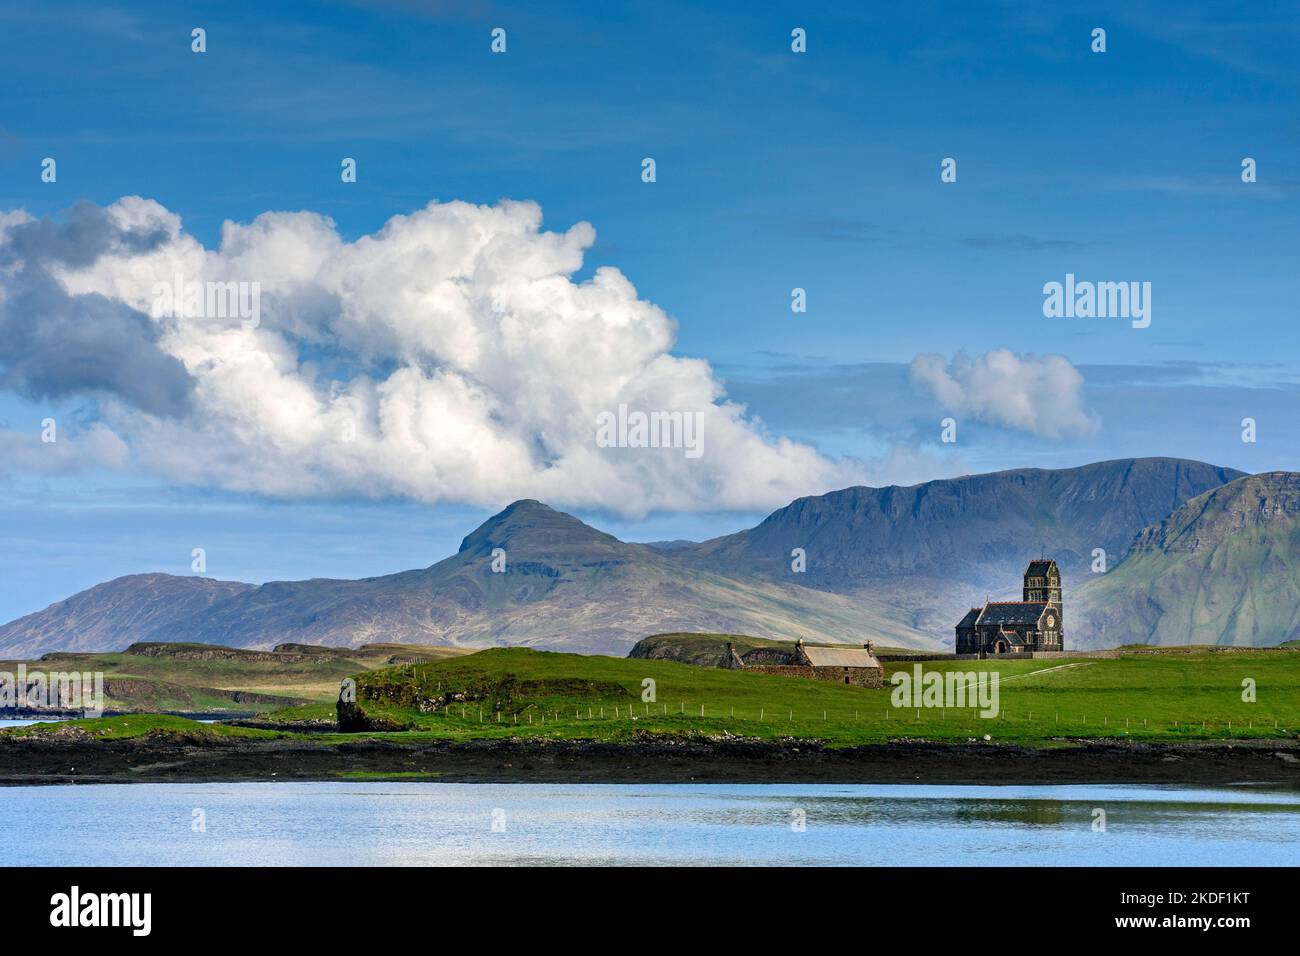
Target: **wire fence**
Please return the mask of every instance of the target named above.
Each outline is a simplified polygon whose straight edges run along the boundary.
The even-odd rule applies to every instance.
[[[1204,736],[1224,737],[1293,736],[1296,730],[1281,718],[1265,714],[1255,717],[1186,715],[1181,717],[1118,715],[1059,710],[1048,711],[999,711],[983,715],[978,708],[910,707],[859,708],[852,711],[825,708],[808,710],[789,707],[680,700],[675,702],[612,703],[562,707],[534,705],[510,711],[470,704],[454,704],[440,709],[432,715],[462,723],[520,728],[551,725],[651,721],[662,723],[755,724],[779,728],[782,724],[803,729],[823,725],[826,729],[889,728],[899,736],[919,736],[935,729],[947,728],[976,736],[1031,729],[1035,736],[1112,736],[1166,734],[1191,737]]]

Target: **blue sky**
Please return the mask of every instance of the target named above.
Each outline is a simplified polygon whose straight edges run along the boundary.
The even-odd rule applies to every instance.
[[[673,355],[706,359],[727,391],[768,429],[829,456],[872,462],[869,474],[900,482],[1017,466],[1053,467],[1134,455],[1176,454],[1252,471],[1300,467],[1295,323],[1300,281],[1295,244],[1300,207],[1300,99],[1294,63],[1300,20],[1295,4],[1092,5],[1063,13],[1043,4],[968,3],[841,6],[717,4],[708,12],[673,4],[550,5],[391,2],[52,5],[0,3],[0,208],[58,220],[80,199],[104,206],[134,194],[158,201],[209,249],[219,243],[224,220],[246,223],[269,210],[309,210],[331,217],[348,242],[434,200],[535,200],[553,231],[589,221],[597,236],[574,280],[611,264],[678,323]],[[38,472],[0,461],[0,619],[9,619],[114,575],[154,569],[187,574],[191,547],[205,546],[211,575],[245,580],[374,574],[433,563],[494,508],[481,501],[420,502],[389,494],[270,495],[188,481],[145,467]],[[997,351],[1065,356],[1082,377],[1081,404],[1097,427],[1053,435],[968,412],[955,446],[937,443],[944,403],[907,372],[915,356]],[[1044,318],[1042,285],[1065,276],[1152,283],[1153,324]],[[748,525],[765,511],[720,496],[716,503],[630,515],[592,506],[571,509],[629,538],[706,537]],[[47,413],[84,426],[98,420],[101,397],[89,392],[45,399],[0,390],[0,427],[33,432]],[[340,157],[357,158],[358,182],[339,183]],[[58,183],[39,181],[44,156],[58,158]],[[957,183],[939,182],[942,158],[957,158]],[[808,312],[791,314],[791,288],[807,289]],[[1239,440],[1244,416],[1258,419],[1258,443]],[[507,29],[507,53],[488,51],[493,27]],[[207,29],[208,53],[191,53],[190,30]],[[808,53],[790,52],[792,28],[807,29]],[[1241,183],[1240,161],[1257,159],[1258,183]],[[1107,52],[1091,53],[1090,31],[1107,29]],[[640,181],[644,156],[656,158],[657,182]]]

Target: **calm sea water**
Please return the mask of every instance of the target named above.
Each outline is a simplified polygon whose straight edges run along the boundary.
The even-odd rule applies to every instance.
[[[0,788],[0,827],[7,865],[49,865],[648,864],[1107,865],[1294,865],[1300,863],[1300,793],[1253,789],[1165,789],[1126,786],[1019,787],[778,785],[488,785],[417,783],[326,783],[154,784]],[[1094,831],[1095,810],[1105,810],[1105,832]]]

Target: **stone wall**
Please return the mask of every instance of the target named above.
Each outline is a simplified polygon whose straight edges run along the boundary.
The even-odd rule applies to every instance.
[[[884,687],[883,668],[857,667],[853,668],[833,667],[819,667],[792,665],[764,665],[754,666],[746,665],[745,671],[784,676],[820,680],[860,687],[880,689]]]
[[[1016,659],[1115,659],[1127,655],[1164,655],[1190,653],[1221,653],[1265,651],[1287,653],[1300,653],[1300,647],[1199,646],[1182,647],[1153,645],[1148,647],[1117,649],[1017,652],[984,655],[944,653],[940,654],[899,654],[877,653],[877,658],[883,663],[897,663],[953,661],[983,659],[993,660]]]
[[[1002,654],[955,654],[951,653],[937,654],[883,654],[877,655],[881,661],[890,663],[967,660],[986,659],[990,660],[1023,659],[1099,658],[1108,659],[1118,658],[1122,655],[1119,649],[1081,651],[1040,651],[1010,652]]]
[[[1029,657],[1033,659],[1089,658],[1110,659],[1116,659],[1123,655],[1119,649],[1107,649],[1103,650],[1077,651],[1035,651],[1031,653],[1016,655],[1001,655],[1008,656]]]

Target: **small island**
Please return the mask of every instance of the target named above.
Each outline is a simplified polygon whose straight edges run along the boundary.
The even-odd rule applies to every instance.
[[[121,653],[50,655],[32,666],[105,670],[110,699],[103,717],[34,724],[0,732],[0,783],[377,779],[499,782],[1200,783],[1297,780],[1300,776],[1300,653],[1291,645],[1269,649],[1136,647],[1039,659],[967,659],[875,646],[885,677],[877,687],[779,673],[801,650],[792,642],[708,633],[655,635],[639,642],[625,658],[504,648],[482,650],[386,645],[349,649],[288,645],[262,652],[192,644],[138,644]],[[967,707],[918,699],[897,705],[905,681],[953,673],[979,678],[997,689],[997,716],[982,716],[972,692]],[[249,694],[285,700],[247,716]],[[734,659],[774,662],[770,667],[732,667]],[[217,723],[173,715],[179,709]]]

